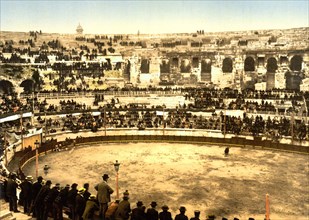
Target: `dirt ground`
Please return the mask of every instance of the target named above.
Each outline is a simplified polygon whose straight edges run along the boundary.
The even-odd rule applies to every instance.
[[[201,219],[205,219],[206,215],[213,214],[220,218],[224,217],[246,219],[253,217],[257,219],[263,219],[265,215],[265,193],[270,194],[270,203],[271,219],[308,219],[309,213],[309,164],[308,155],[304,155],[273,151],[265,151],[257,149],[231,148],[229,157],[224,156],[224,147],[187,144],[151,143],[124,143],[122,144],[101,144],[80,146],[72,150],[48,154],[39,158],[39,174],[55,183],[59,182],[62,185],[75,182],[81,186],[86,182],[90,182],[90,191],[95,194],[94,185],[100,181],[103,173],[108,173],[110,177],[109,183],[115,190],[115,173],[113,165],[116,159],[120,162],[119,181],[119,187],[120,197],[126,189],[130,192],[131,207],[135,207],[136,201],[141,200],[148,208],[151,201],[157,201],[159,208],[164,204],[168,205],[174,217],[178,211],[180,205],[186,206],[188,216],[192,218],[194,210],[201,210]],[[24,169],[25,174],[35,176],[35,161],[30,161]],[[50,166],[48,174],[44,175],[43,168],[45,164]],[[112,199],[117,198],[114,192]]]

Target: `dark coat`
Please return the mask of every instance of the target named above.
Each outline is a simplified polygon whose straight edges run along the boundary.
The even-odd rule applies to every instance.
[[[188,217],[184,214],[180,214],[182,213],[179,214],[175,216],[175,220],[188,220]]]
[[[145,216],[146,218],[144,210],[140,207],[136,207],[138,208],[134,208],[132,211],[131,218],[131,220],[145,220]]]
[[[50,186],[45,185],[43,186],[42,187],[37,196],[35,202],[35,206],[42,206],[45,198],[48,194],[51,189],[50,190]]]
[[[131,211],[130,204],[128,200],[122,200],[119,204],[115,214],[115,219],[118,220],[118,219],[121,220],[125,220],[129,219],[129,214]]]
[[[99,205],[98,205],[96,200],[95,199],[91,199],[87,201],[86,204],[82,217],[83,217],[83,220],[93,219],[94,212],[97,210],[99,210]]]
[[[167,211],[163,211],[159,213],[159,219],[162,220],[172,220],[171,212]]]
[[[153,208],[149,208],[147,211],[146,216],[147,216],[147,220],[158,220],[159,216],[158,218],[158,212],[157,210]]]
[[[6,189],[6,195],[9,197],[17,196],[16,191],[18,187],[18,184],[12,179],[8,179]]]
[[[21,190],[23,193],[24,198],[28,200],[31,200],[32,198],[32,185],[34,185],[30,182],[28,181],[24,181],[20,184]]]
[[[44,199],[45,204],[46,203],[48,203],[52,204],[55,199],[58,195],[59,193],[58,188],[54,187],[48,192],[48,193]]]
[[[35,200],[42,187],[42,184],[38,182],[35,182],[32,186],[32,194],[33,200]]]
[[[66,206],[67,199],[68,195],[68,189],[62,189],[57,196],[54,201],[56,203],[62,206]]]
[[[86,206],[86,202],[83,196],[84,195],[78,194],[77,194],[75,202],[75,211],[76,215],[82,217],[83,214]]]
[[[77,194],[78,190],[76,189],[73,189],[69,190],[67,198],[67,204],[70,204],[74,206],[75,204]]]

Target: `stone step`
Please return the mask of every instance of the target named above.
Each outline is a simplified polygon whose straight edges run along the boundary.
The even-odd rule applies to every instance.
[[[11,212],[7,210],[2,210],[4,211],[0,211],[0,220],[11,220],[11,218],[12,218],[16,219]]]

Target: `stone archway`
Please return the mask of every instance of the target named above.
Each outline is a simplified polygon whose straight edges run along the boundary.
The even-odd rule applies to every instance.
[[[34,81],[31,79],[27,79],[23,81],[22,81],[20,85],[20,87],[22,87],[25,93],[29,93],[33,92],[34,86]]]
[[[170,61],[167,59],[163,59],[160,65],[160,73],[170,73]]]
[[[255,61],[253,57],[249,56],[248,58],[247,56],[244,62],[244,71],[255,71]]]
[[[301,71],[302,67],[302,64],[303,60],[302,56],[298,55],[295,55],[295,57],[294,55],[290,61],[290,70],[293,71]]]
[[[231,58],[228,57],[224,59],[222,65],[222,69],[223,73],[232,73],[233,69],[233,62]]]
[[[13,83],[7,80],[0,80],[0,93],[9,94],[13,93],[14,92],[14,88]]]
[[[150,63],[148,59],[142,59],[141,64],[141,69],[140,67],[141,73],[149,73],[150,65]]]
[[[267,67],[266,65],[267,72],[275,73],[278,68],[278,66],[276,58],[272,57],[270,57],[267,61]]]

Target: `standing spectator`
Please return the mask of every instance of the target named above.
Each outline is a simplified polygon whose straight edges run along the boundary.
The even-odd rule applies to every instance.
[[[12,174],[11,172],[10,178],[8,180],[6,189],[6,193],[8,197],[9,201],[9,205],[10,211],[19,212],[20,212],[17,208],[17,196],[16,191],[18,187],[18,185],[16,181],[17,174],[13,172]]]
[[[152,208],[148,208],[147,210],[146,217],[147,215],[147,220],[158,220],[158,211],[156,209],[157,203],[154,201],[152,201],[150,205],[151,207]]]
[[[27,214],[31,211],[30,210],[32,199],[32,189],[33,185],[32,183],[33,177],[31,176],[27,176],[25,180],[20,184],[22,195],[23,193],[23,202],[22,202],[24,206],[24,213]]]
[[[77,188],[78,184],[74,183],[71,186],[71,188],[68,193],[67,201],[67,205],[70,211],[69,216],[69,218],[74,219],[74,214],[76,198],[78,192]]]
[[[40,176],[36,179],[38,180],[32,185],[32,202],[30,210],[30,213],[33,212],[33,217],[36,217],[36,212],[34,207],[34,203],[38,194],[40,191],[42,187],[42,184],[43,178],[44,177]]]
[[[185,215],[186,209],[184,206],[182,206],[179,208],[180,214],[177,214],[175,218],[175,220],[188,220],[188,217]]]
[[[132,210],[131,219],[132,220],[144,220],[145,218],[145,213],[142,207],[143,206],[143,202],[141,201],[139,201],[136,203],[137,207]]]
[[[200,217],[200,211],[199,210],[195,210],[194,213],[194,217],[193,217],[189,220],[200,220],[199,215]]]
[[[111,200],[110,196],[114,191],[107,183],[107,181],[109,178],[108,174],[104,174],[103,177],[102,175],[103,181],[95,186],[95,188],[97,191],[97,196],[100,206],[100,216],[101,216],[103,220],[105,219],[105,213],[108,207],[108,204]]]
[[[163,205],[165,206],[162,206],[162,212],[159,213],[159,219],[162,220],[172,220],[172,217],[171,212],[167,211],[169,210],[169,207],[167,205]]]
[[[84,212],[82,216],[83,220],[90,220],[94,219],[94,217],[95,211],[99,210],[99,206],[95,195],[90,195],[90,196],[87,202],[86,201],[86,206]]]
[[[83,219],[82,216],[84,212],[86,204],[86,200],[84,198],[83,194],[85,193],[86,189],[84,188],[80,188],[78,191],[75,202],[75,213],[74,217],[75,216],[74,220],[81,220]]]
[[[58,182],[48,193],[44,199],[44,209],[43,220],[47,220],[48,217],[51,212],[52,214],[53,208],[53,203],[56,197],[58,196],[60,188],[60,184]]]
[[[83,195],[86,202],[88,200],[91,194],[89,191],[89,183],[85,183],[83,187],[85,188],[85,191]]]
[[[117,209],[115,213],[115,220],[128,220],[130,216],[131,209],[130,207],[129,196],[129,192],[126,190],[123,194],[123,199],[119,204]]]
[[[37,220],[41,220],[43,219],[44,211],[44,200],[45,198],[48,194],[51,189],[50,189],[52,182],[49,180],[47,180],[45,185],[43,186],[42,187],[35,200],[34,205],[36,212]]]
[[[55,199],[53,205],[53,214],[54,220],[63,220],[63,206],[66,206],[68,194],[70,187],[70,186],[71,185],[67,184],[64,189],[61,190],[58,195]]]

